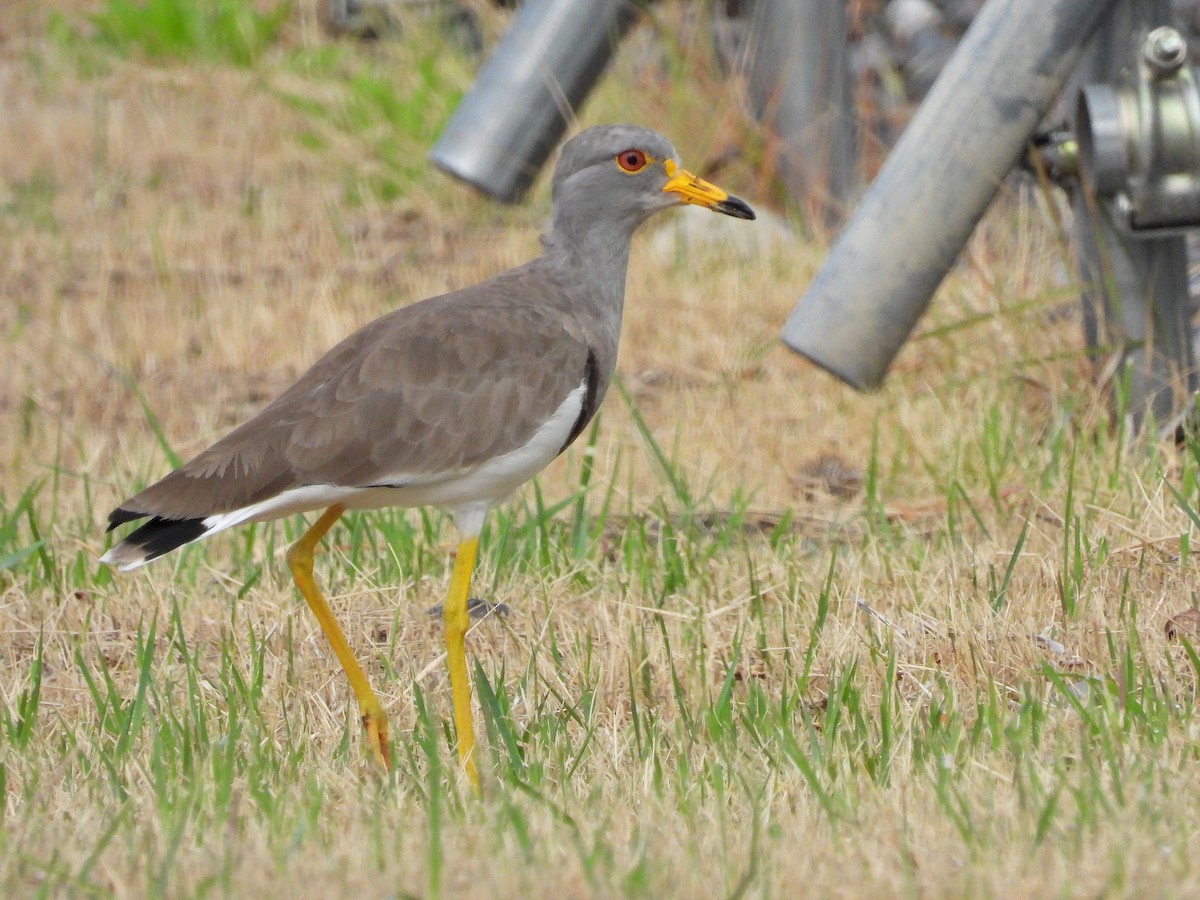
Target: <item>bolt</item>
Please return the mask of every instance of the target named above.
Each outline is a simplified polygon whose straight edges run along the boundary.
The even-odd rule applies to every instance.
[[[1155,29],[1147,36],[1143,51],[1144,59],[1157,74],[1164,75],[1177,71],[1187,59],[1187,44],[1182,35],[1172,27],[1164,26]]]

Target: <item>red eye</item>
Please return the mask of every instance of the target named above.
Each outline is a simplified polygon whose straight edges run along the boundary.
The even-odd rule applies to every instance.
[[[649,163],[646,155],[643,151],[636,149],[630,149],[621,152],[616,157],[616,161],[619,167],[624,171],[630,173],[635,173],[641,170]]]

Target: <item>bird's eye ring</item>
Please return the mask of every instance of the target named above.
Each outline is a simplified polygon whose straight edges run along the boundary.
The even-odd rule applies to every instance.
[[[617,164],[624,172],[631,173],[635,173],[645,168],[649,161],[646,154],[642,150],[636,149],[629,149],[621,152],[615,157]]]

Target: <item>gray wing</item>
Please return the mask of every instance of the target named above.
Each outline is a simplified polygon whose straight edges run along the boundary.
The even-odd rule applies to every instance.
[[[362,487],[463,469],[522,446],[591,372],[587,343],[551,304],[511,303],[511,293],[491,282],[398,310],[370,324],[337,345],[265,409],[180,468],[121,505],[123,512],[175,519],[195,518],[238,509],[307,483]]]

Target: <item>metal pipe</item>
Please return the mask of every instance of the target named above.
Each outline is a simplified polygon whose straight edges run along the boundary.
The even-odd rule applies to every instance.
[[[1191,328],[1192,306],[1188,280],[1188,254],[1185,236],[1177,233],[1139,234],[1122,225],[1128,218],[1108,196],[1124,185],[1098,165],[1113,135],[1096,134],[1093,122],[1077,120],[1086,104],[1078,104],[1076,130],[1088,148],[1085,176],[1098,197],[1078,185],[1072,190],[1075,241],[1083,283],[1084,333],[1088,347],[1099,351],[1098,368],[1114,353],[1124,365],[1117,377],[1127,379],[1127,414],[1139,428],[1148,412],[1164,433],[1172,433],[1181,415],[1192,410],[1192,395],[1200,385]],[[1092,39],[1074,79],[1074,84],[1124,85],[1133,81],[1140,44],[1151,29],[1171,20],[1171,4],[1164,0],[1118,0]],[[1131,180],[1145,179],[1146,175],[1137,172]]]
[[[1033,129],[1049,109],[1079,57],[1088,38],[1114,0],[988,0],[830,252],[827,261],[795,307],[781,333],[785,344],[858,389],[876,388],[1007,175],[1017,161]]]
[[[747,67],[749,95],[757,117],[767,125],[777,142],[776,153],[779,175],[793,201],[816,213],[826,225],[843,219],[855,176],[856,142],[847,52],[848,14],[846,0],[754,0]]]
[[[428,156],[435,166],[503,202],[520,201],[611,57],[617,42],[637,18],[637,7],[627,0],[528,0],[519,9],[505,35],[491,53]]]

